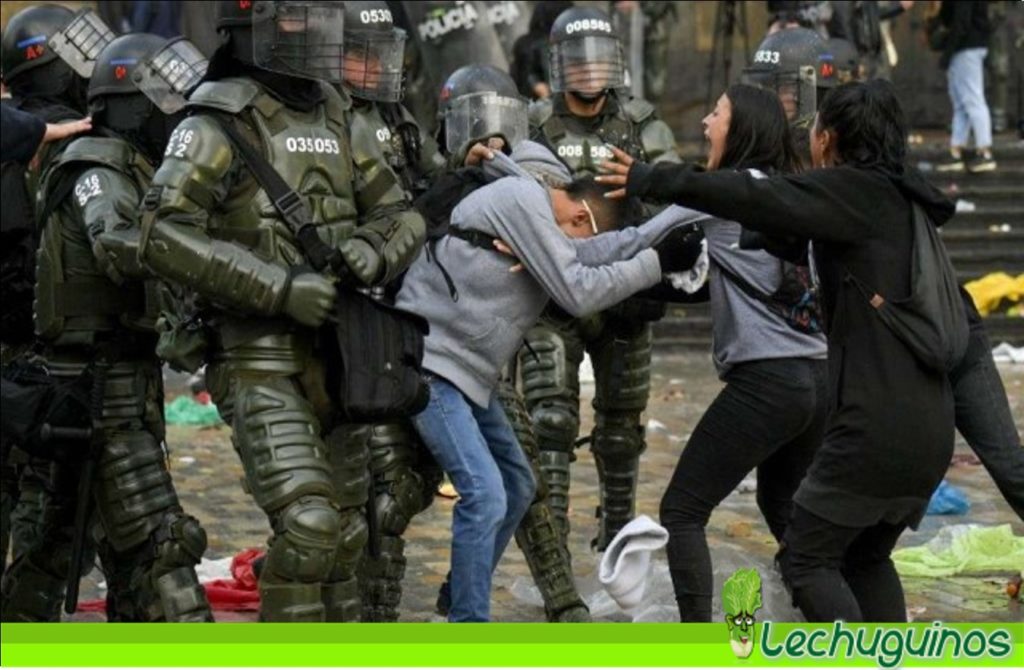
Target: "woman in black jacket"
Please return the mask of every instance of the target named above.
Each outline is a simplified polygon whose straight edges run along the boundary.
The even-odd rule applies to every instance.
[[[795,600],[809,621],[904,621],[906,617],[902,587],[889,554],[905,527],[916,527],[948,465],[953,447],[953,402],[947,375],[925,368],[883,322],[849,279],[850,273],[883,296],[908,296],[912,242],[912,201],[920,204],[938,226],[953,216],[953,204],[916,172],[905,167],[906,121],[891,84],[882,80],[841,85],[825,98],[810,136],[814,169],[801,174],[758,179],[741,172],[704,173],[686,166],[605,163],[614,174],[600,180],[625,187],[610,196],[634,195],[646,201],[676,202],[766,233],[801,236],[812,240],[820,277],[828,332],[831,409],[824,442],[794,497],[793,515],[784,537],[783,571]]]

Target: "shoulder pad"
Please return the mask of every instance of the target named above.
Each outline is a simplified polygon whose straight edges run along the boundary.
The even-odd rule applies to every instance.
[[[222,80],[204,82],[195,90],[189,98],[186,106],[194,108],[207,108],[237,114],[250,105],[261,92],[260,86],[248,78],[229,78]]]
[[[320,82],[324,95],[324,99],[329,115],[338,112],[346,112],[352,108],[352,101],[348,93],[324,82]]]
[[[55,160],[54,167],[61,166],[75,162],[85,162],[103,165],[122,172],[128,172],[135,159],[135,151],[127,142],[119,138],[99,137],[80,137],[72,142]]]
[[[552,117],[554,111],[553,102],[549,99],[540,99],[529,104],[528,111],[528,117],[530,125],[540,128]]]
[[[656,110],[653,104],[641,98],[633,98],[626,102],[623,107],[630,120],[635,123],[643,122],[653,116]]]

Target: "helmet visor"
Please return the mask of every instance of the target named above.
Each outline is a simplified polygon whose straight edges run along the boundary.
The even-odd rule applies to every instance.
[[[187,96],[200,82],[205,75],[208,65],[207,59],[197,47],[185,38],[178,38],[168,43],[148,59],[136,70],[134,77],[139,90],[144,94],[166,114],[171,114],[178,111],[184,106]]]
[[[343,76],[344,85],[355,95],[364,99],[385,102],[396,102],[401,99],[404,51],[406,36],[405,31],[395,28],[388,37],[380,34],[346,34],[344,47]]]
[[[92,75],[96,59],[100,51],[115,38],[115,34],[92,9],[84,8],[78,12],[66,27],[52,36],[49,41],[50,48],[80,76],[89,79]]]
[[[623,87],[625,78],[625,71],[622,48],[618,39],[612,36],[585,36],[555,43],[550,46],[551,81],[552,90],[559,92],[569,92],[593,95],[611,89]]]
[[[326,2],[264,2],[255,2],[253,9],[253,36],[254,64],[264,69],[296,77],[324,80],[333,83],[341,83],[343,59],[342,42],[344,26],[344,9],[342,3]]]
[[[445,114],[444,121],[446,137],[446,148],[450,155],[458,155],[473,142],[499,136],[504,138],[510,149],[528,137],[528,126],[527,105],[523,99],[501,95],[491,92],[484,92],[461,96],[451,102]]]
[[[790,123],[814,117],[817,107],[816,73],[813,66],[804,66],[795,71],[783,71],[760,68],[746,68],[741,75],[741,82],[775,92],[783,106]]]

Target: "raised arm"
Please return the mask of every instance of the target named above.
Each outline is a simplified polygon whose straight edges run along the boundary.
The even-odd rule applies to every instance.
[[[886,217],[879,204],[864,198],[850,198],[850,178],[864,178],[850,173],[863,171],[843,167],[817,170],[797,175],[788,175],[759,179],[747,172],[727,171],[703,172],[693,166],[679,165],[654,165],[635,163],[629,171],[626,193],[647,200],[674,203],[690,207],[724,219],[736,221],[750,229],[773,234],[794,234],[805,238],[842,242],[851,242],[861,238]]]

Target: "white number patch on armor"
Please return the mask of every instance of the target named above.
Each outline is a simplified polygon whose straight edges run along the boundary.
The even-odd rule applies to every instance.
[[[569,23],[566,27],[566,34],[572,34],[581,31],[598,31],[608,33],[612,33],[612,25],[607,21],[596,19],[583,19]]]
[[[74,191],[80,207],[84,207],[87,202],[94,197],[102,194],[99,180],[97,175],[91,175],[77,184]]]
[[[164,156],[184,157],[185,152],[195,136],[194,131],[190,129],[182,129],[178,128],[173,131],[171,135]]]
[[[389,9],[373,9],[360,12],[360,21],[365,24],[370,23],[393,23],[393,18]]]
[[[288,137],[285,141],[285,147],[288,152],[293,153],[341,154],[338,141],[334,139],[328,139],[317,137]]]
[[[376,136],[379,142],[389,142],[392,138],[392,134],[389,128],[383,127],[376,130]]]
[[[557,150],[558,156],[564,158],[582,158],[584,155],[584,150],[582,145],[558,145]],[[611,150],[602,144],[595,146],[591,146],[589,152],[591,160],[604,160],[613,158],[613,154]]]
[[[755,63],[773,64],[778,64],[780,61],[780,52],[768,50],[759,50],[755,53],[754,60]]]

